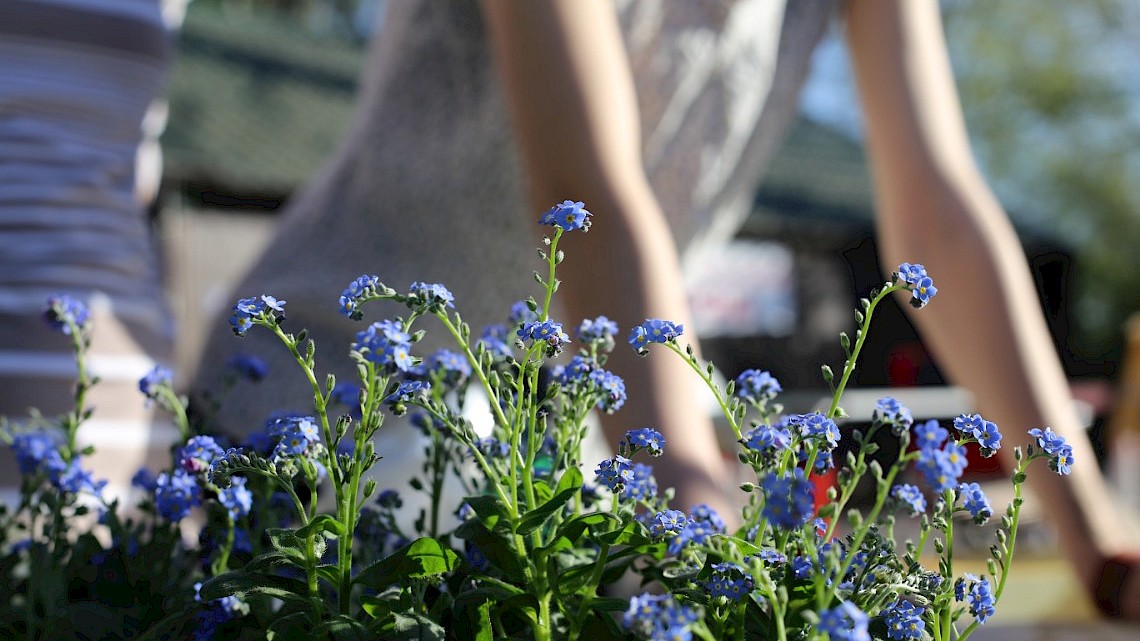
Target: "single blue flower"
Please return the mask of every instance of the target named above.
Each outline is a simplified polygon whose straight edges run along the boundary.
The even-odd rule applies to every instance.
[[[919,607],[908,601],[900,600],[880,612],[880,616],[884,618],[888,632],[888,637],[897,641],[917,640],[922,638],[922,634],[925,630],[925,624],[922,617],[925,612],[925,608]]]
[[[921,449],[936,449],[942,446],[948,437],[948,431],[940,426],[937,420],[932,419],[920,424],[915,424],[913,428],[914,438],[915,444]]]
[[[918,516],[925,513],[927,505],[924,495],[918,487],[910,484],[900,484],[892,487],[890,494],[895,499],[903,506],[907,508],[909,515],[914,516]]]
[[[836,607],[819,611],[820,622],[818,627],[819,631],[827,633],[831,641],[870,641],[870,636],[867,629],[868,623],[868,616],[851,602],[844,600]]]
[[[961,483],[958,487],[958,492],[964,508],[968,511],[975,522],[980,525],[985,523],[992,515],[993,511],[989,501],[978,483]]]
[[[1049,468],[1060,475],[1067,475],[1071,473],[1071,468],[1074,462],[1072,447],[1067,443],[1063,437],[1054,433],[1048,426],[1043,429],[1036,428],[1032,429],[1027,432],[1035,438],[1042,452],[1050,457]]]
[[[1072,446],[1065,445],[1052,457],[1049,463],[1051,469],[1059,475],[1069,475],[1074,461]]]
[[[218,492],[218,500],[228,511],[231,519],[236,520],[248,514],[252,506],[253,493],[246,487],[247,478],[234,476],[231,480],[230,486]]]
[[[380,283],[379,278],[374,275],[361,275],[348,285],[342,293],[339,299],[339,312],[353,320],[361,320],[363,316],[360,306],[365,300],[376,296]]]
[[[265,361],[255,356],[242,353],[237,353],[230,357],[225,366],[237,373],[240,377],[252,382],[258,382],[264,379],[268,373],[268,366]]]
[[[592,214],[584,208],[584,203],[580,201],[565,200],[561,203],[555,205],[540,218],[540,224],[560,227],[567,232],[580,229],[587,232],[591,223],[590,218]]]
[[[923,278],[927,277],[927,273],[925,267],[921,264],[913,264],[905,262],[899,265],[897,272],[900,279],[909,284],[913,285],[918,283]]]
[[[625,436],[625,442],[628,446],[630,455],[644,449],[652,456],[656,457],[664,454],[665,439],[661,433],[653,428],[646,427],[628,431]]]
[[[157,400],[161,389],[164,388],[169,388],[172,384],[173,375],[171,369],[157,365],[141,378],[138,383],[139,390],[150,400]]]
[[[925,277],[913,286],[910,304],[916,308],[921,308],[928,304],[933,297],[937,294],[938,288],[933,284],[933,280],[929,277]]]
[[[797,556],[792,559],[791,566],[793,576],[798,579],[806,579],[810,577],[814,568],[812,560],[808,557],[804,556]]]
[[[763,405],[773,400],[782,391],[782,387],[778,380],[767,371],[755,369],[746,369],[735,378],[735,395],[743,401],[759,405]]]
[[[797,468],[791,474],[779,475],[771,472],[760,482],[765,499],[762,516],[775,526],[785,529],[792,529],[807,523],[814,514],[814,497],[812,484],[805,479],[802,470]]]
[[[48,298],[44,314],[44,319],[53,329],[66,335],[71,335],[73,325],[82,332],[88,327],[90,315],[85,303],[67,294],[57,294]]]
[[[538,320],[538,314],[530,305],[526,300],[514,302],[509,310],[508,323],[513,327],[520,326],[528,322]]]
[[[661,538],[675,536],[681,533],[689,521],[688,517],[683,511],[670,509],[658,512],[654,515],[653,520],[649,527],[650,535],[656,538]]]

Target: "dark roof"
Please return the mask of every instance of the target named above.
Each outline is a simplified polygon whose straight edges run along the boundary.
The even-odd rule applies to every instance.
[[[203,4],[195,11],[193,3],[182,32],[169,89],[170,119],[162,140],[166,159],[165,178],[168,183],[210,185],[226,193],[287,195],[311,175],[339,141],[352,112],[358,75],[363,59],[361,45],[344,38],[317,37],[293,23],[256,16],[233,15]]]

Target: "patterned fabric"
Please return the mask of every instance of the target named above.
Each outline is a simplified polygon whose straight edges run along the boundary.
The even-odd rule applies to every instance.
[[[402,290],[415,281],[442,282],[455,294],[455,304],[476,335],[487,324],[505,321],[513,298],[535,291],[533,279],[540,212],[529,211],[504,104],[476,3],[467,1],[393,0],[369,54],[356,117],[337,154],[313,183],[293,200],[272,244],[233,297],[270,294],[288,301],[288,328],[308,328],[316,341],[321,371],[333,371],[341,381],[356,379],[346,351],[360,325],[336,314],[337,296],[357,275],[376,274],[388,285]],[[798,94],[813,49],[833,15],[833,1],[719,0],[620,0],[617,5],[637,85],[649,177],[671,222],[681,250],[728,239],[748,210],[766,164],[797,110]],[[253,332],[236,342],[219,318],[200,366],[199,385],[207,388],[234,349],[266,356],[274,362],[269,380],[240,388],[219,414],[222,427],[239,432],[258,428],[272,410],[304,410],[312,394],[284,351],[267,332]],[[381,488],[419,472],[422,447],[417,433],[401,422],[389,421],[377,437],[376,449],[386,457],[377,467]],[[429,338],[415,347],[422,357],[449,343],[428,319]],[[407,311],[375,303],[366,313],[373,320]],[[397,486],[409,500],[405,512],[415,515],[414,491]],[[595,224],[606,224],[604,211],[595,211]],[[605,458],[596,450],[587,460]]]
[[[88,399],[97,412],[80,435],[100,447],[99,459],[92,462],[104,476],[123,467],[126,481],[142,461],[145,444],[166,438],[151,428],[151,415],[137,389],[137,380],[158,362],[171,357],[172,339],[157,256],[143,205],[137,196],[136,159],[147,135],[154,138],[162,120],[151,106],[162,91],[171,54],[170,37],[163,13],[177,17],[179,3],[164,7],[159,0],[3,0],[0,4],[0,390],[0,413],[18,422],[34,406],[49,416],[67,410],[76,369],[65,338],[47,328],[41,317],[48,296],[66,291],[90,304],[95,327],[90,360],[91,370],[103,380]],[[11,477],[1,477],[0,485],[12,483]],[[0,462],[0,468],[10,473],[12,466]]]

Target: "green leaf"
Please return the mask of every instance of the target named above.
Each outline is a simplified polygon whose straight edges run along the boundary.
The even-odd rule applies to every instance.
[[[268,626],[266,637],[267,641],[307,641],[311,639],[311,631],[313,627],[307,612],[296,612],[276,619]]]
[[[253,594],[266,595],[288,602],[309,604],[308,585],[302,580],[273,575],[268,575],[237,570],[212,577],[203,583],[200,592],[202,600],[208,601],[233,595],[242,596]]]
[[[296,536],[302,539],[306,539],[310,536],[325,531],[330,532],[339,537],[345,536],[346,530],[345,525],[329,514],[321,514],[312,520],[310,523],[296,531]]]
[[[347,615],[339,614],[318,628],[317,632],[326,632],[331,635],[333,639],[349,641],[369,641],[372,637],[368,630],[364,625]]]
[[[504,504],[496,497],[489,495],[468,496],[464,500],[475,512],[484,525],[491,530],[495,529],[499,523],[508,521],[508,513]]]
[[[520,560],[511,543],[500,534],[489,530],[476,519],[471,519],[459,526],[455,531],[455,535],[462,539],[471,541],[488,560],[499,570],[506,574],[510,581],[521,584],[524,580],[523,572]]]
[[[642,533],[643,527],[641,524],[635,521],[631,521],[619,530],[608,532],[590,537],[598,543],[612,546],[621,545],[640,545],[651,543],[651,540]]]
[[[575,542],[584,532],[599,533],[612,530],[622,524],[617,516],[607,512],[595,512],[574,517],[564,522],[557,530],[557,534]]]
[[[260,573],[271,572],[281,567],[304,567],[304,560],[303,555],[299,557],[288,553],[276,550],[272,550],[264,553],[254,558],[245,564],[242,568],[243,571],[249,573]]]
[[[412,641],[445,641],[445,631],[443,627],[426,616],[415,614],[410,615],[396,613],[394,617],[394,625],[390,636],[386,634],[383,638]]]
[[[583,479],[581,471],[577,467],[568,469],[561,477],[550,499],[535,509],[523,515],[516,529],[517,534],[525,535],[540,527],[555,513],[562,509],[580,490]]]
[[[491,601],[485,601],[479,605],[477,612],[477,626],[474,638],[475,641],[494,641],[493,636],[493,630],[490,613],[491,611]]]
[[[455,569],[459,563],[459,557],[454,551],[432,538],[424,537],[413,542],[389,556],[366,568],[354,578],[353,583],[366,583],[374,587],[382,588],[409,579],[418,579],[442,575]]]

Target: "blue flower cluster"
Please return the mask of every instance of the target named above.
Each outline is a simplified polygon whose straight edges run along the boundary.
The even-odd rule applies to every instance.
[[[910,286],[912,294],[910,301],[911,305],[916,308],[923,308],[937,294],[938,290],[934,285],[924,266],[920,264],[901,263],[897,271],[898,278]]]
[[[742,442],[745,448],[764,454],[783,452],[792,445],[792,433],[788,428],[778,424],[774,426],[764,424],[760,424],[750,430],[743,435]]]
[[[600,394],[596,404],[597,408],[607,413],[613,413],[623,406],[627,398],[624,380],[619,376],[607,370],[602,369],[592,358],[576,354],[566,365],[558,365],[552,368],[552,379],[564,387],[573,389],[580,395]]]
[[[366,299],[376,296],[381,285],[378,277],[374,275],[361,275],[349,284],[343,291],[339,299],[339,312],[353,320],[361,320],[363,316],[360,306]]]
[[[72,325],[82,331],[88,327],[90,315],[87,306],[81,301],[67,294],[57,294],[49,298],[44,313],[44,319],[53,329],[67,335],[72,334]]]
[[[471,375],[472,370],[466,356],[455,351],[447,349],[439,349],[427,359],[427,369],[442,381],[448,384],[454,385]]]
[[[545,354],[549,357],[557,356],[561,351],[564,345],[568,344],[571,340],[568,334],[564,332],[561,324],[549,319],[544,321],[527,321],[517,331],[517,335],[520,339],[534,343],[546,343]]]
[[[983,455],[992,456],[1000,447],[1002,436],[995,423],[986,420],[977,414],[968,415],[962,414],[954,419],[953,425],[960,433],[973,437],[980,444]]]
[[[922,618],[925,612],[925,608],[919,607],[908,601],[899,601],[881,611],[880,616],[884,618],[887,628],[889,638],[897,641],[916,640],[921,639],[925,628],[925,624]]]
[[[310,416],[292,415],[287,415],[272,420],[267,427],[270,436],[274,439],[276,444],[272,453],[272,458],[277,459],[295,457],[313,453],[313,448],[320,444],[321,437],[316,419]]]
[[[906,508],[908,513],[912,516],[918,516],[925,513],[927,505],[924,495],[918,487],[910,484],[900,484],[892,487],[890,494],[898,503]]]
[[[284,307],[286,301],[278,300],[272,296],[263,295],[259,297],[240,298],[233,308],[233,313],[229,322],[234,333],[239,336],[244,336],[257,320],[279,323],[284,320]]]
[[[627,451],[627,455],[631,456],[637,452],[644,449],[652,456],[656,457],[660,456],[664,453],[665,439],[661,433],[653,428],[646,427],[638,429],[627,431],[622,447]]]
[[[622,620],[623,626],[637,638],[646,641],[689,641],[692,637],[691,627],[700,617],[700,611],[677,602],[671,595],[656,595],[647,593],[631,598],[629,608],[625,613]]]
[[[964,508],[968,511],[975,523],[980,525],[985,523],[993,514],[991,504],[978,483],[961,483],[957,489],[957,493],[961,501]]]
[[[508,328],[502,324],[493,324],[485,326],[477,343],[477,347],[482,347],[483,351],[491,355],[497,361],[505,360],[513,356],[510,345],[508,344],[509,332]]]
[[[621,493],[624,489],[625,485],[633,479],[633,466],[631,460],[621,455],[616,455],[611,458],[601,461],[595,470],[597,484],[606,487],[615,493]]]
[[[663,343],[674,340],[682,335],[684,329],[683,325],[660,319],[648,319],[633,329],[628,339],[629,344],[633,346],[639,353],[643,354],[647,353],[646,348],[649,343]]]
[[[1060,475],[1067,475],[1071,473],[1071,468],[1074,463],[1073,451],[1071,445],[1067,444],[1064,438],[1054,433],[1049,426],[1043,429],[1035,428],[1027,432],[1036,439],[1038,445],[1044,453],[1050,457],[1049,464],[1050,469]]]
[[[223,449],[211,436],[199,435],[191,438],[179,451],[178,462],[180,468],[191,474],[201,474],[210,469],[212,463],[225,454]]]
[[[895,399],[890,397],[885,397],[878,400],[872,414],[872,422],[890,428],[892,432],[897,435],[910,430],[913,423],[913,418],[909,409],[904,406]]]
[[[413,282],[410,288],[406,303],[412,310],[421,310],[427,313],[436,313],[441,312],[448,307],[454,307],[454,296],[444,285],[436,283],[432,284],[421,282]]]
[[[946,440],[940,450],[929,436],[920,435],[917,439],[920,446],[919,458],[915,466],[923,475],[928,484],[939,494],[955,488],[968,463],[965,448],[954,440]],[[931,431],[930,423],[937,425],[936,421],[929,421],[918,429],[927,432]]]
[[[658,489],[656,481],[652,474],[652,466],[640,463],[633,463],[632,472],[621,493],[621,497],[626,500],[639,501],[650,501],[656,497]]]
[[[49,432],[38,431],[34,432],[21,432],[13,435],[11,444],[21,474],[27,476],[44,473],[52,486],[62,492],[75,494],[86,493],[100,496],[106,484],[105,480],[96,481],[90,472],[82,468],[81,459],[78,455],[67,462],[59,452],[59,439]]]
[[[755,369],[746,369],[735,378],[735,395],[742,400],[759,406],[763,406],[772,401],[782,391],[782,387],[778,380],[767,371]]]
[[[360,355],[366,360],[380,366],[383,371],[393,373],[397,371],[406,372],[412,370],[416,363],[410,352],[411,338],[400,323],[392,320],[382,320],[372,324],[366,329],[356,334],[355,341],[352,345],[352,351]]]
[[[584,319],[579,326],[577,331],[579,339],[584,343],[588,344],[595,343],[607,347],[612,346],[619,329],[617,323],[611,320],[603,314],[593,319]]]
[[[246,487],[247,479],[243,477],[232,477],[230,486],[218,491],[218,500],[226,509],[231,519],[236,520],[248,514],[252,506],[253,493]]]
[[[753,579],[740,565],[729,562],[720,562],[711,565],[712,574],[705,582],[704,587],[712,597],[725,597],[731,601],[739,602],[753,590]]]
[[[580,201],[563,200],[563,202],[555,205],[540,217],[540,224],[559,227],[567,232],[577,230],[588,231],[591,224],[590,218],[592,214],[584,208],[584,203]]]
[[[680,533],[669,541],[668,552],[673,555],[677,555],[687,546],[691,544],[705,544],[712,535],[726,533],[726,524],[718,513],[706,504],[698,504],[692,508],[687,523]]]
[[[801,469],[797,468],[791,473],[783,475],[770,472],[761,482],[764,498],[763,517],[776,527],[787,529],[796,528],[808,522],[814,514],[814,499],[813,488],[810,482],[806,480]]]
[[[190,514],[191,509],[202,504],[202,495],[197,476],[180,468],[168,473],[160,474],[155,483],[155,508],[158,514],[172,523],[177,523]]]
[[[956,580],[954,588],[956,601],[967,601],[970,614],[976,619],[979,624],[984,624],[995,612],[995,600],[990,583],[987,578],[980,578],[968,573]]]

